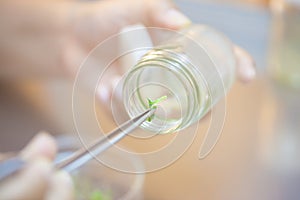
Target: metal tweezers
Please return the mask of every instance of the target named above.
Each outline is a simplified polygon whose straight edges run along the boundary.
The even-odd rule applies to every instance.
[[[64,160],[53,165],[57,169],[61,169],[70,172],[80,167],[92,159],[96,156],[103,152],[123,138],[138,127],[145,121],[154,114],[155,110],[154,108],[151,108],[137,116],[124,123],[109,133],[104,137],[101,138],[86,148],[82,148],[74,152],[71,156]],[[17,156],[11,158],[0,161],[0,182],[12,175],[23,169],[27,162],[23,160]]]

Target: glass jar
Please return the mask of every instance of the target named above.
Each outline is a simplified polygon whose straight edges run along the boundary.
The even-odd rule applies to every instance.
[[[174,32],[168,40],[153,48],[144,55],[135,66],[132,67],[126,75],[123,87],[123,100],[125,108],[131,118],[149,108],[148,99],[154,100],[166,94],[167,100],[160,103],[156,111],[154,119],[150,122],[146,122],[142,124],[142,128],[157,133],[168,133],[181,130],[191,125],[203,117],[216,104],[218,100],[224,96],[232,84],[235,76],[235,59],[232,48],[232,44],[225,36],[211,28],[203,25],[192,25],[178,32]]]
[[[294,89],[296,94],[300,89],[300,69],[299,65],[300,61],[300,25],[299,27],[300,19],[300,0],[270,0],[272,15],[272,24],[270,34],[269,61],[268,72],[272,79],[276,84],[284,86],[288,89]]]
[[[74,185],[75,192],[74,197],[75,200],[91,200],[96,199],[111,200],[115,199],[130,200],[143,200],[144,174],[140,172],[145,170],[142,160],[139,156],[126,154],[111,147],[110,149],[106,150],[104,154],[99,155],[78,169],[71,173]],[[75,135],[71,134],[67,134],[65,135],[59,135],[56,139],[58,147],[58,153],[55,161],[58,162],[68,158],[72,153],[85,145],[81,143]]]

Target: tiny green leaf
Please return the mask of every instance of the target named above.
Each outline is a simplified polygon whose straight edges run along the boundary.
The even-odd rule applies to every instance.
[[[102,192],[102,191],[97,190],[93,192],[92,192],[90,196],[89,200],[111,200],[111,197],[107,194]]]
[[[103,199],[102,195],[103,196],[101,192],[99,191],[93,191],[95,192],[91,193],[90,200],[102,200]]]
[[[148,99],[148,104],[149,108],[154,109],[158,108],[157,107],[157,104],[167,99],[167,96],[163,96],[153,101],[152,100],[148,98],[147,101]],[[150,122],[153,120],[154,116],[154,114],[148,118],[147,121]]]

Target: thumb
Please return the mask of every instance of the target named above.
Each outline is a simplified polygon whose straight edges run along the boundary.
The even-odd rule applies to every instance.
[[[53,160],[56,154],[56,144],[54,138],[47,133],[43,132],[41,132],[32,139],[31,141],[24,149],[21,153],[21,157],[26,160],[31,160],[35,159],[39,157],[43,157],[50,160]]]

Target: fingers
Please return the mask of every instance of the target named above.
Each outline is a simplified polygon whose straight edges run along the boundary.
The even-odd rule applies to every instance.
[[[52,165],[51,161],[54,157],[56,152],[56,148],[54,139],[49,135],[45,133],[41,133],[36,136],[30,142],[21,153],[21,157],[28,162],[24,170],[15,175],[11,177],[6,181],[0,185],[0,199],[43,199],[44,194],[48,187],[48,182],[50,179],[52,171]]]
[[[143,25],[154,27],[160,27],[173,29],[177,29],[181,28],[190,24],[192,22],[185,15],[178,10],[173,2],[169,0],[157,0],[147,1],[133,0],[131,4],[136,6],[128,6],[128,8],[131,12],[127,15],[131,23],[137,23],[141,22],[145,24]]]
[[[245,83],[249,82],[255,78],[256,74],[255,68],[255,64],[253,58],[244,50],[237,46],[234,47],[234,52],[236,57],[237,65],[237,76],[239,80]]]
[[[56,172],[51,179],[49,187],[49,189],[47,192],[45,200],[56,200],[61,199],[66,200],[70,200],[74,198],[73,193],[73,185],[72,180],[69,174],[65,172],[62,171]]]
[[[49,160],[40,158],[29,163],[27,167],[19,174],[17,174],[6,181],[0,184],[0,199],[20,200],[43,199],[44,194],[47,189],[48,185],[48,181],[51,175],[52,170],[52,166]]]
[[[128,1],[120,0],[103,0],[105,1],[91,2],[76,2],[78,3],[71,2],[73,9],[71,14],[70,23],[76,37],[86,45],[93,47],[106,38],[116,33],[126,26],[138,23],[142,23],[146,26],[166,28],[174,29],[178,29],[191,23],[189,19],[176,9],[175,5],[169,0],[126,0]]]
[[[53,160],[55,156],[56,152],[56,144],[54,139],[48,134],[44,132],[41,132],[31,140],[31,141],[25,148],[21,153],[21,157],[26,160],[30,160],[35,159],[39,157],[43,157],[50,160]]]
[[[65,172],[60,171],[55,173],[53,169],[53,164],[51,160],[53,160],[56,153],[56,147],[54,139],[48,134],[44,133],[40,133],[32,139],[32,141],[25,147],[20,156],[28,162],[24,169],[13,176],[8,178],[5,182],[0,182],[0,199],[19,200],[45,199],[49,200],[60,199],[64,199],[66,200],[73,199],[73,186],[72,181],[70,175]]]

